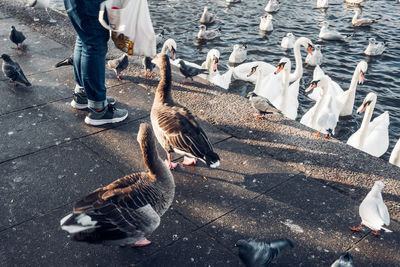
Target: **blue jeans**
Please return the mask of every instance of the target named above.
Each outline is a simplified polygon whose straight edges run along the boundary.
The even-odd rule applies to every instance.
[[[98,20],[98,16],[100,4],[103,0],[64,0],[64,4],[68,15],[77,35],[74,52],[74,79],[78,87],[83,88],[88,98],[88,107],[99,109],[107,106],[105,80],[105,72],[106,56],[108,48],[107,43],[109,39],[109,31],[102,26]]]

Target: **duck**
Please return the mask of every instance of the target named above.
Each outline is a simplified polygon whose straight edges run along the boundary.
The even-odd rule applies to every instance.
[[[310,85],[304,92],[308,92],[318,87],[322,88],[321,89],[321,96],[316,102],[314,106],[304,114],[300,121],[302,124],[319,131],[313,135],[318,136],[323,133],[325,138],[329,138],[330,136],[334,135],[336,126],[339,118],[339,112],[336,108],[336,104],[331,94],[327,92],[330,81],[330,76],[324,75],[317,80],[313,80]]]
[[[169,169],[173,170],[178,164],[171,161],[171,153],[174,152],[184,156],[183,165],[195,165],[198,159],[202,161],[212,168],[217,168],[220,164],[220,159],[218,155],[214,150],[206,134],[189,110],[184,107],[178,107],[174,102],[171,93],[171,67],[167,55],[160,53],[151,61],[160,69],[160,74],[161,78],[156,91],[150,115],[151,122],[157,139],[166,152],[168,159],[166,163]]]
[[[261,31],[268,32],[274,31],[273,30],[273,21],[272,23],[273,18],[272,15],[268,15],[266,16],[261,16],[260,19],[260,23],[259,27]]]
[[[372,234],[376,236],[380,235],[379,231],[384,230],[387,232],[392,232],[392,231],[382,226],[385,225],[389,226],[390,222],[390,215],[387,207],[383,200],[382,195],[382,190],[385,185],[382,181],[376,181],[370,191],[361,203],[359,207],[359,214],[361,218],[361,224],[357,227],[349,227],[353,231],[358,231],[364,225],[373,230]]]
[[[171,60],[175,60],[176,58],[177,45],[174,39],[170,38],[164,42],[164,43],[161,50],[161,53],[167,54],[169,51],[171,55]]]
[[[296,39],[294,34],[290,32],[289,33],[288,32],[284,38],[283,36],[281,43],[281,47],[286,50],[288,49],[292,49],[294,46]]]
[[[344,41],[346,37],[337,31],[333,30],[331,30],[327,27],[329,27],[329,23],[328,21],[325,21],[321,22],[322,26],[320,30],[319,37],[320,39],[330,41]]]
[[[378,22],[378,20],[376,19],[372,19],[360,18],[361,11],[358,7],[356,10],[355,8],[355,13],[352,19],[352,23],[353,27],[371,26],[373,24]]]
[[[298,108],[299,104],[298,99],[299,86],[300,78],[299,78],[291,84],[289,86],[289,76],[291,67],[291,63],[289,59],[284,56],[280,61],[274,74],[277,75],[282,71],[282,88],[276,98],[269,98],[274,107],[281,111],[283,115],[289,118],[294,120],[297,116]]]
[[[264,9],[264,11],[270,13],[277,12],[279,9],[279,1],[277,0],[269,0],[267,4]]]
[[[215,22],[216,18],[215,14],[214,14],[210,12],[208,12],[208,8],[209,7],[205,6],[201,17],[200,19],[200,23],[203,24],[210,24],[214,22]]]
[[[200,78],[204,78],[205,79],[211,83],[220,87],[227,90],[229,88],[232,78],[234,68],[233,67],[229,67],[229,68],[224,74],[220,74],[219,69],[218,71],[218,66],[220,55],[220,54],[219,50],[215,49],[210,49],[208,53],[207,54],[206,61],[202,63],[201,68],[201,69],[205,69],[208,73],[207,75],[203,74],[199,75]]]
[[[377,117],[372,121],[371,120],[372,115],[377,101],[377,95],[371,91],[365,98],[361,106],[357,109],[357,113],[360,114],[365,111],[366,111],[361,125],[359,129],[349,137],[347,144],[365,152],[373,156],[378,157],[382,156],[387,150],[389,145],[389,136],[388,127],[390,122],[389,119],[389,113],[386,111]]]
[[[73,211],[60,220],[61,229],[68,232],[73,240],[91,243],[101,243],[111,245],[129,245],[133,247],[145,246],[151,243],[147,238],[160,224],[160,218],[169,208],[174,198],[175,190],[175,185],[172,173],[160,158],[156,146],[156,140],[150,125],[146,123],[142,123],[139,128],[137,139],[141,149],[147,172],[139,172],[124,176],[108,185],[97,189],[90,193],[74,204]]]
[[[309,66],[314,66],[321,65],[322,63],[323,56],[321,50],[321,46],[317,44],[314,47],[314,51],[310,54],[307,55],[305,61]]]
[[[364,51],[364,54],[368,56],[376,56],[380,55],[384,52],[386,48],[386,44],[383,42],[377,42],[375,38],[369,38],[369,43],[367,47]]]
[[[267,98],[270,100],[272,100],[276,94],[282,91],[282,87],[283,83],[282,79],[282,75],[276,75],[272,72],[267,75],[256,81],[255,90],[256,94]],[[300,51],[300,47],[302,46],[306,49],[308,53],[312,53],[312,49],[313,45],[310,39],[305,37],[301,37],[297,39],[293,48],[296,66],[294,72],[289,74],[289,82],[294,82],[302,77],[303,73],[303,68],[302,57]],[[275,88],[272,91],[271,88]]]
[[[247,44],[242,45],[236,44],[233,46],[233,50],[229,57],[229,63],[234,64],[238,64],[242,63],[246,60],[247,56]]]
[[[199,26],[199,31],[197,37],[198,39],[203,40],[211,40],[220,37],[221,34],[220,29],[221,28],[209,30],[208,31],[206,25],[203,24]]]
[[[328,0],[317,0],[317,8],[328,8]]]
[[[400,167],[400,139],[399,139],[396,144],[391,154],[389,159],[389,163]]]

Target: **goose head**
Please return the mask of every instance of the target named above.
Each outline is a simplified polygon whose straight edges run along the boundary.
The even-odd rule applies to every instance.
[[[304,37],[301,37],[297,39],[294,45],[295,47],[300,45],[304,47],[307,51],[308,53],[312,55],[312,51],[313,45],[312,41],[308,38]]]
[[[275,72],[274,73],[274,74],[278,74],[280,71],[285,70],[283,71],[288,72],[290,71],[291,65],[289,58],[283,57],[280,61]]]
[[[317,87],[321,87],[322,91],[324,92],[327,87],[328,89],[329,84],[331,80],[328,75],[323,75],[323,76],[319,78],[312,81],[310,85],[306,90],[305,88],[305,92],[308,92],[312,90]]]
[[[357,113],[360,114],[366,110],[367,108],[373,104],[375,104],[377,99],[377,95],[375,93],[371,92],[365,98],[363,102],[357,110]]]
[[[167,40],[164,43],[162,50],[163,53],[167,53],[167,51],[170,51],[172,60],[175,60],[176,48],[177,46],[175,41],[171,38]]]
[[[248,72],[247,77],[249,77],[254,74],[257,70],[258,69],[258,65],[254,65],[256,66],[251,67],[251,69],[249,73]]]
[[[357,68],[359,71],[359,78],[358,83],[361,84],[364,82],[364,78],[366,71],[367,73],[368,66],[367,62],[363,60],[358,63]]]

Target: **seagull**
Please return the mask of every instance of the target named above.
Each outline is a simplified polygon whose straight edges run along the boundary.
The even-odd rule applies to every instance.
[[[287,50],[288,49],[292,49],[296,40],[295,35],[293,33],[289,32],[290,33],[287,33],[285,37],[282,38],[281,45],[282,48]]]
[[[328,8],[328,0],[317,0],[317,8]]]
[[[273,30],[273,21],[272,23],[273,18],[272,15],[268,15],[266,16],[261,16],[260,19],[260,23],[259,27],[261,31],[268,32],[274,31]]]
[[[142,65],[145,71],[144,77],[147,77],[152,78],[152,72],[155,66],[156,65],[151,62],[152,58],[147,56],[143,58]]]
[[[269,0],[267,4],[264,9],[264,11],[270,13],[277,12],[279,9],[279,1],[277,0]]]
[[[107,63],[107,66],[111,69],[115,71],[118,80],[122,80],[122,76],[120,73],[128,67],[129,63],[128,57],[127,54],[123,54],[122,56],[118,58],[113,60],[109,60]]]
[[[375,23],[379,21],[377,19],[373,19],[359,18],[361,13],[360,9],[358,7],[356,10],[355,8],[355,13],[352,19],[352,25],[355,27],[365,26],[369,26]]]
[[[369,56],[375,56],[380,55],[384,52],[386,48],[386,44],[383,42],[376,42],[376,39],[374,38],[369,38],[369,44],[365,50],[364,49],[364,54],[368,55]]]
[[[347,37],[343,35],[337,31],[328,29],[329,23],[328,21],[324,21],[320,23],[322,24],[322,26],[320,30],[319,37],[320,39],[327,40],[337,40],[342,41]]]
[[[241,240],[237,241],[235,245],[239,248],[239,256],[243,263],[248,267],[261,267],[266,266],[274,260],[278,258],[283,250],[290,247],[293,248],[294,246],[294,241],[290,238],[286,239],[283,239],[270,242],[265,242],[251,241]]]
[[[206,69],[202,69],[191,66],[186,65],[184,61],[183,60],[179,60],[178,62],[180,71],[185,77],[184,81],[183,79],[182,82],[182,84],[186,82],[185,81],[186,78],[190,78],[192,80],[188,82],[191,83],[193,82],[193,77],[194,77],[200,74],[208,74],[208,72]]]
[[[323,56],[321,52],[321,46],[317,44],[313,47],[315,47],[314,52],[313,50],[312,54],[307,54],[305,61],[309,66],[314,66],[321,65],[322,63]]]
[[[352,256],[349,252],[344,252],[346,253],[342,253],[340,257],[330,266],[332,267],[354,267],[353,261],[353,257]]]
[[[6,54],[2,54],[1,57],[3,59],[2,70],[5,76],[9,78],[10,78],[10,82],[13,82],[16,87],[17,83],[26,85],[27,86],[31,86],[31,84],[27,79],[18,63],[13,61],[10,57],[10,56]]]
[[[50,3],[50,0],[30,0],[27,5],[29,7],[37,8],[41,8],[45,9],[45,10],[48,15],[50,19],[49,22],[51,23],[55,23],[56,21],[50,15],[48,11],[48,7]],[[39,21],[39,18],[35,18],[32,20],[36,21]]]
[[[160,45],[162,43],[164,36],[164,29],[162,29],[162,31],[156,35],[156,46]]]
[[[234,64],[239,64],[245,61],[247,57],[247,44],[242,45],[236,44],[233,46],[233,50],[229,57],[229,63]]]
[[[390,216],[387,207],[383,201],[381,192],[384,187],[384,183],[380,181],[376,181],[370,192],[367,195],[360,205],[359,208],[359,214],[362,220],[360,225],[357,227],[351,227],[350,229],[354,231],[359,231],[362,225],[364,225],[373,230],[372,234],[376,236],[380,236],[379,230],[383,229],[387,232],[393,232],[388,229],[383,227],[383,225],[390,225]]]
[[[72,55],[62,60],[55,64],[55,68],[57,68],[63,66],[73,65],[73,53]]]
[[[20,46],[22,43],[26,38],[22,32],[17,30],[16,30],[15,26],[12,25],[11,28],[11,30],[9,34],[9,39],[18,46],[14,47],[10,47],[17,50],[21,48]]]
[[[214,22],[216,18],[215,14],[208,12],[208,7],[204,7],[204,9],[202,15],[200,19],[200,23],[203,24],[210,24]]]
[[[254,92],[249,92],[247,96],[249,97],[249,100],[252,106],[258,113],[253,113],[253,116],[258,117],[256,118],[263,119],[265,116],[265,114],[272,114],[275,112],[268,111],[266,110],[270,110],[273,105],[267,98],[260,96],[259,96]]]
[[[207,30],[207,27],[203,24],[199,26],[199,30],[200,29],[197,36],[199,38],[197,39],[207,40],[211,40],[216,38],[220,36],[221,35],[220,28],[217,29]]]

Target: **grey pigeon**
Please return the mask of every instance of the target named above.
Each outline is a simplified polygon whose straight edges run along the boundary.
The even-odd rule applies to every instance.
[[[352,256],[349,252],[344,252],[346,253],[342,253],[339,259],[338,259],[330,266],[333,267],[354,267],[353,261],[353,257]]]
[[[270,110],[273,106],[271,102],[266,98],[261,96],[259,96],[254,92],[249,92],[247,96],[249,97],[249,100],[252,106],[258,113],[253,113],[253,116],[255,116],[259,118],[259,119],[263,119],[265,116],[265,114],[274,114],[274,112],[266,110]],[[279,111],[276,113],[280,113]]]
[[[152,60],[152,58],[150,57],[144,57],[142,63],[143,67],[145,71],[144,77],[152,77],[152,72],[155,66],[155,64],[151,62]]]
[[[190,78],[192,80],[188,82],[190,83],[193,82],[193,77],[194,77],[200,74],[207,73],[207,70],[205,69],[201,69],[191,66],[186,65],[184,61],[179,59],[180,71],[185,77],[186,78],[181,82],[184,83],[185,81],[185,79]]]
[[[70,56],[62,60],[55,64],[55,68],[57,68],[63,66],[73,65],[73,55]]]
[[[116,59],[108,61],[107,66],[111,69],[115,71],[118,80],[122,80],[122,76],[120,73],[128,67],[129,63],[128,57],[127,54],[123,54],[122,56]]]
[[[15,48],[16,49],[20,49],[20,45],[26,38],[23,33],[17,30],[16,30],[15,26],[11,26],[11,30],[9,34],[9,39],[18,46],[16,47]],[[13,48],[15,47],[11,47]]]
[[[20,83],[25,85],[27,86],[31,86],[31,84],[27,79],[18,63],[13,61],[12,60],[9,55],[5,54],[2,54],[1,57],[3,59],[2,70],[6,77],[10,78],[10,81],[14,82],[14,86],[16,86],[16,83]]]
[[[283,250],[289,247],[294,248],[294,241],[289,238],[287,239],[283,239],[270,242],[264,242],[252,241],[248,242],[245,240],[241,240],[237,241],[236,245],[239,249],[239,256],[243,263],[248,267],[262,267],[267,266],[273,261],[278,258]]]

